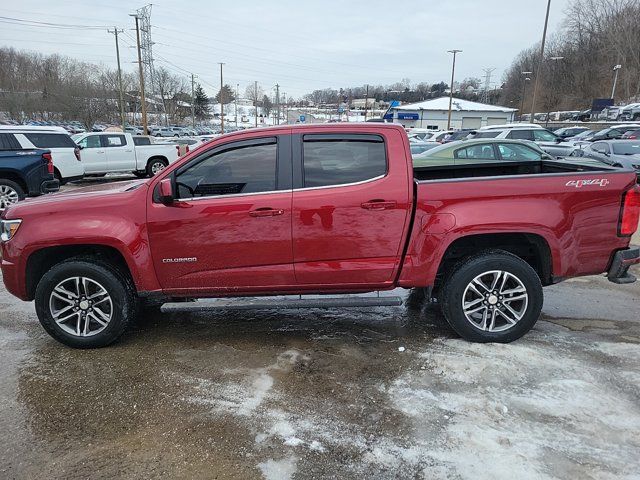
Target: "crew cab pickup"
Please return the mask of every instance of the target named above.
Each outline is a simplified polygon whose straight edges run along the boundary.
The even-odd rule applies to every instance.
[[[59,190],[59,182],[54,177],[54,167],[50,150],[40,149],[23,149],[12,135],[0,132],[0,211],[28,196],[37,196]]]
[[[640,212],[640,195],[634,171],[545,159],[494,163],[413,168],[408,138],[401,126],[364,123],[286,126],[248,130],[224,135],[199,147],[148,180],[109,184],[22,202],[7,209],[2,216],[2,275],[8,291],[23,300],[35,300],[36,312],[45,330],[62,343],[81,348],[105,346],[118,338],[144,304],[168,302],[161,309],[199,309],[244,306],[305,306],[302,298],[200,300],[206,297],[238,297],[312,294],[306,306],[389,304],[397,301],[388,296],[354,298],[354,294],[405,288],[423,289],[429,299],[436,299],[452,329],[468,340],[482,342],[511,342],[526,333],[538,321],[543,301],[542,287],[572,277],[605,273],[617,284],[635,281],[628,268],[640,260],[640,250],[629,246]]]
[[[90,132],[71,136],[82,150],[81,156],[85,169],[85,173],[89,175],[102,174],[114,172],[134,172],[138,177],[153,176],[178,158],[178,150],[176,146],[164,144],[136,145],[131,133],[115,132]]]

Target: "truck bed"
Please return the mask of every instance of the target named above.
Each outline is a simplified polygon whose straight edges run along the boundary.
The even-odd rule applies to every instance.
[[[504,162],[506,161],[456,165],[440,165],[425,167],[414,167],[414,178],[418,181],[423,181],[485,177],[554,174],[611,172],[619,169],[602,164],[549,160],[538,161]]]

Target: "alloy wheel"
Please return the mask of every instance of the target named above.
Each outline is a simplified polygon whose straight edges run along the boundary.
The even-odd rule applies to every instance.
[[[524,316],[527,310],[529,299],[527,289],[519,278],[511,273],[499,270],[491,270],[483,273],[475,277],[467,286],[462,297],[462,306],[465,317],[473,326],[483,331],[498,332],[508,330],[518,323]]]
[[[58,326],[67,333],[75,336],[86,337],[98,334],[107,327],[113,315],[113,302],[107,290],[99,283],[89,278],[78,276],[68,278],[58,283],[51,293],[49,299],[49,307],[51,315]]]
[[[0,185],[0,209],[4,209],[13,204],[17,203],[19,200],[19,196],[17,191],[11,187],[7,185]]]

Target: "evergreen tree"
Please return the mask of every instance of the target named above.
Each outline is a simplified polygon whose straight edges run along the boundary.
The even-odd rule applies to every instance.
[[[197,84],[195,89],[194,108],[195,116],[200,120],[205,119],[209,112],[210,107],[209,100],[204,90],[200,84]]]
[[[267,117],[273,108],[273,104],[269,97],[266,95],[264,95],[261,104],[262,109],[264,113]]]
[[[228,84],[224,84],[222,88],[223,98],[225,104],[227,104],[235,100],[235,94],[233,89]],[[220,103],[220,92],[219,90],[215,97],[215,101],[216,103]]]

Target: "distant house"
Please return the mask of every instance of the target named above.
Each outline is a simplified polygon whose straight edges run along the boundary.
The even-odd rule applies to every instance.
[[[367,109],[375,109],[379,108],[379,102],[377,102],[372,98],[365,99],[364,97],[360,99],[353,99],[351,102],[351,108],[356,109],[365,109],[365,104]]]
[[[451,127],[455,129],[468,128],[475,129],[483,126],[508,123],[513,121],[516,109],[465,100],[453,97],[451,107]],[[443,129],[447,128],[449,105],[449,97],[444,96],[438,98],[415,103],[391,107],[393,121],[408,127]]]

